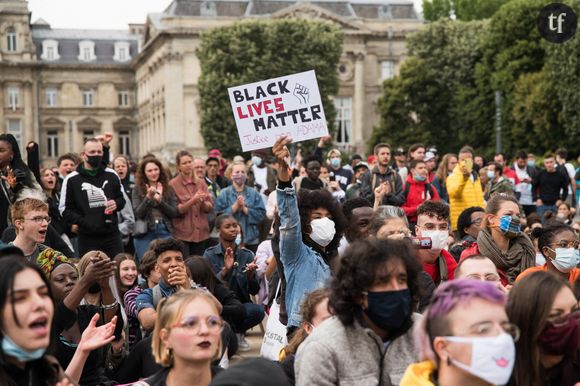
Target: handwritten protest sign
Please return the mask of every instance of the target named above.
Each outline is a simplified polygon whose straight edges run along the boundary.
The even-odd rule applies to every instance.
[[[296,142],[317,138],[328,135],[328,130],[316,79],[315,72],[313,70],[230,88],[228,91],[243,151],[249,151],[271,147],[279,135],[288,135]]]

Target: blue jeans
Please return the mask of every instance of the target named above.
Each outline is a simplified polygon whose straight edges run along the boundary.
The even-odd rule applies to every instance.
[[[551,211],[555,214],[557,214],[557,209],[556,205],[542,205],[537,207],[537,213],[540,217],[543,225],[544,221],[544,215],[547,211]]]
[[[241,326],[239,326],[240,331],[235,331],[239,333],[243,333],[248,330],[257,325],[262,321],[265,315],[265,312],[263,307],[257,304],[251,303],[243,303],[243,305],[246,310],[246,316]]]
[[[138,265],[140,260],[143,255],[147,250],[151,242],[156,239],[167,239],[172,237],[172,235],[169,231],[166,225],[162,222],[155,224],[155,229],[143,235],[134,238],[135,254],[135,258]]]

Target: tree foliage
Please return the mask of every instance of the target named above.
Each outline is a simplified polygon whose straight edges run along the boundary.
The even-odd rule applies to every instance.
[[[241,153],[241,148],[227,91],[230,87],[314,69],[316,73],[318,84],[330,130],[333,131],[334,106],[328,97],[337,93],[338,83],[336,68],[342,49],[342,32],[338,26],[325,22],[298,20],[271,20],[267,21],[245,21],[229,26],[213,29],[203,34],[198,54],[201,66],[201,75],[199,81],[202,114],[201,132],[207,147],[219,147],[226,157]]]
[[[578,35],[564,44],[552,44],[542,39],[537,29],[536,22],[540,9],[547,4],[542,0],[510,0],[495,11],[489,20],[467,22],[443,18],[431,23],[408,40],[410,58],[402,65],[400,76],[385,83],[385,92],[379,103],[381,120],[370,142],[371,146],[379,140],[394,139],[404,145],[424,139],[440,146],[441,151],[456,151],[462,145],[468,143],[489,156],[495,151],[495,91],[501,91],[502,137],[503,150],[511,153],[522,148],[540,154],[564,145],[574,153],[580,151],[580,95],[575,86],[580,80],[580,39]],[[566,1],[580,14],[580,0]],[[456,12],[460,0],[449,0],[452,11]],[[433,1],[439,9],[445,9],[444,0]],[[416,94],[417,89],[409,84],[421,85],[420,96]]]

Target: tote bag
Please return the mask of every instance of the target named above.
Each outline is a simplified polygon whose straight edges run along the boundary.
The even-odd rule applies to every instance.
[[[264,358],[274,361],[278,361],[280,350],[287,345],[286,327],[279,320],[280,305],[276,301],[281,284],[279,283],[277,288],[275,297],[271,307],[262,344],[261,346],[260,355]]]

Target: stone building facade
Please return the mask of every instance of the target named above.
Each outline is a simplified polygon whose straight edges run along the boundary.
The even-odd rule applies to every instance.
[[[26,2],[22,0],[0,0],[0,121],[7,132],[14,133],[24,146],[29,141],[39,141],[44,164],[52,164],[58,156],[70,151],[79,151],[85,138],[108,131],[114,132],[113,154],[126,153],[136,158],[150,151],[171,163],[177,149],[185,148],[202,155],[205,151],[200,131],[200,103],[197,84],[200,74],[200,65],[196,53],[202,33],[210,28],[232,24],[242,19],[287,18],[302,18],[322,20],[338,24],[344,31],[343,51],[338,68],[339,92],[334,98],[337,114],[338,133],[335,140],[341,148],[365,152],[365,142],[378,120],[377,101],[381,93],[383,80],[394,76],[406,55],[405,40],[408,34],[419,29],[422,25],[410,0],[320,0],[311,2],[280,0],[174,0],[162,13],[149,13],[143,25],[133,25],[126,31],[53,29],[44,20],[38,20],[31,24]]]

